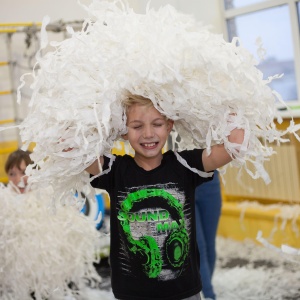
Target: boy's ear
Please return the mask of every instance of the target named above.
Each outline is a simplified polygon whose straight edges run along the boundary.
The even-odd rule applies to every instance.
[[[122,134],[122,138],[125,140],[128,140],[128,134],[124,134],[123,136]]]
[[[172,129],[174,124],[174,121],[169,119],[168,122],[168,129],[170,133]]]

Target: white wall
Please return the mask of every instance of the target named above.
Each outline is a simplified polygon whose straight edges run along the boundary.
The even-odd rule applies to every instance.
[[[62,19],[65,21],[72,21],[75,19],[82,19],[86,14],[84,10],[77,4],[77,0],[10,0],[1,0],[1,8],[0,21],[1,23],[20,22],[41,22],[45,15],[49,15],[52,21],[56,21]],[[88,0],[82,0],[81,3],[89,3]]]
[[[44,16],[47,15],[51,18],[51,22],[61,21],[65,22],[85,19],[87,15],[86,11],[74,0],[1,0],[0,23],[41,22]],[[174,6],[179,10],[188,14],[193,14],[196,18],[204,24],[208,24],[212,25],[212,30],[217,33],[222,33],[221,5],[219,0],[211,0],[207,1],[201,0],[151,0],[151,7],[158,8],[163,5],[170,4]],[[11,61],[18,61],[19,64],[29,68],[27,71],[23,68],[15,70],[15,79],[13,84],[15,89],[20,84],[19,79],[21,74],[28,72],[33,65],[28,56],[34,54],[39,45],[32,38],[30,48],[25,48],[25,43],[26,33],[17,33],[12,35],[11,50]],[[0,96],[0,120],[14,118],[13,97],[8,95],[4,96]],[[0,67],[0,90],[8,90],[10,84],[9,73],[6,67]],[[9,60],[7,48],[6,34],[0,34],[0,61],[5,61]],[[134,10],[139,13],[144,13],[149,0],[127,0]],[[7,131],[0,131],[0,141],[11,140],[18,140],[17,131]],[[21,119],[25,117],[27,112],[29,97],[23,101],[23,105],[17,106],[17,118]],[[50,34],[50,39],[59,40],[63,38],[63,33]],[[89,4],[92,0],[80,0],[84,4]]]
[[[77,4],[77,0],[1,0],[1,4],[0,23],[21,22],[41,22],[45,15],[49,15],[52,21],[62,20],[67,21],[71,21],[84,18],[86,15],[85,11]],[[151,0],[151,6],[157,8],[163,5],[170,4],[183,12],[194,15],[197,19],[202,21],[206,24],[210,24],[214,27],[216,32],[222,33],[222,27],[220,5],[220,0],[159,0]],[[149,1],[147,0],[127,0],[135,10],[137,12],[144,12],[146,6]],[[82,3],[86,4],[90,3],[90,0],[81,0]]]
[[[220,0],[211,0],[207,1],[203,0],[151,0],[151,6],[157,8],[158,8],[167,4],[170,4],[177,8],[180,11],[187,14],[191,14],[195,16],[197,20],[201,21],[203,24],[212,26],[212,30],[217,33],[223,33],[223,27],[221,9],[221,5]],[[136,12],[145,12],[145,8],[149,0],[129,0],[129,2],[133,4],[132,7],[136,8]]]

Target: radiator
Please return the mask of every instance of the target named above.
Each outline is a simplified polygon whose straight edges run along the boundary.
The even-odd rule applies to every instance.
[[[254,179],[243,170],[240,184],[237,180],[238,169],[234,167],[228,167],[225,175],[224,176],[225,182],[223,188],[223,192],[224,196],[230,198],[230,196],[245,199],[249,199],[253,198],[276,201],[291,202],[300,202],[300,182],[299,178],[300,166],[300,148],[291,143],[292,144],[283,144],[280,146],[273,146],[273,150],[277,152],[271,156],[270,161],[265,162],[264,166],[270,177],[271,181],[267,186],[262,179]]]

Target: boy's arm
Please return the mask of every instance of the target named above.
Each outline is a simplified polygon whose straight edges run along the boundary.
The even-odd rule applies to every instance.
[[[100,172],[99,164],[98,160],[95,160],[90,166],[85,169],[89,174],[94,175],[98,175]],[[102,167],[104,163],[104,159],[102,155],[100,158],[100,163]]]
[[[205,171],[211,171],[223,166],[232,161],[232,158],[228,153],[225,148],[224,144],[219,144],[211,147],[211,152],[208,156],[207,150],[204,150],[202,154],[202,158],[203,166]],[[244,129],[240,129],[236,128],[231,131],[229,137],[228,135],[228,140],[229,142],[241,145],[243,143],[244,137]]]
[[[89,174],[94,175],[98,175],[100,172],[101,171],[99,167],[99,163],[97,159],[90,165],[90,166],[85,169]],[[103,156],[100,156],[100,163],[102,167],[104,163],[104,159]],[[64,149],[63,152],[68,152],[73,150],[73,148],[66,148],[68,149]]]

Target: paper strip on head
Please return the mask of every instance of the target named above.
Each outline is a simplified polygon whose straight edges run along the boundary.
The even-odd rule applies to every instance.
[[[82,171],[100,155],[109,154],[115,142],[126,132],[126,119],[121,102],[130,94],[140,95],[151,99],[157,109],[169,118],[175,120],[175,131],[182,138],[177,146],[181,149],[190,149],[196,147],[208,147],[216,143],[225,143],[226,150],[236,156],[235,164],[239,167],[244,167],[250,172],[245,162],[254,165],[253,178],[262,177],[266,182],[270,180],[263,167],[263,162],[272,155],[273,149],[264,142],[283,141],[283,133],[276,129],[274,119],[278,118],[275,102],[283,99],[269,87],[269,82],[276,79],[278,75],[265,80],[257,67],[258,63],[246,49],[239,45],[238,39],[226,43],[221,35],[213,33],[191,16],[180,13],[169,4],[156,10],[149,6],[144,14],[135,13],[125,1],[95,1],[88,6],[81,5],[89,14],[79,32],[69,28],[70,37],[60,42],[48,42],[46,28],[49,18],[44,19],[41,35],[42,41],[42,50],[37,56],[38,63],[33,73],[31,109],[26,120],[20,125],[22,140],[27,143],[34,141],[36,145],[32,158],[40,167],[30,171],[32,180],[54,185],[58,189],[66,189],[87,180]],[[246,133],[244,142],[238,152],[228,140],[228,133],[235,127],[244,128]],[[72,152],[62,152],[67,148],[73,148]],[[23,97],[20,92],[19,101]]]

